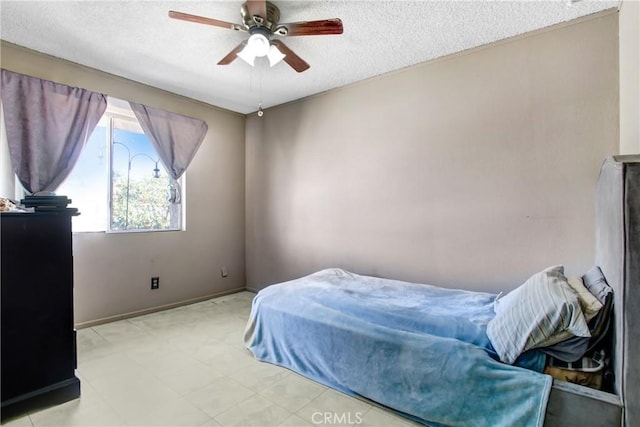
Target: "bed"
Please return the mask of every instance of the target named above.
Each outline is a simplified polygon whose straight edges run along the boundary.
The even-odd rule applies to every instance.
[[[542,373],[549,359],[538,343],[548,348],[560,342],[558,331],[589,340],[584,311],[576,307],[577,299],[567,293],[568,303],[553,311],[545,309],[541,320],[525,334],[514,324],[528,326],[529,318],[520,319],[522,310],[537,316],[536,310],[523,310],[514,303],[516,291],[503,298],[494,294],[443,288],[359,275],[340,269],[326,269],[295,280],[267,287],[255,296],[244,342],[257,359],[284,367],[342,392],[381,404],[411,419],[432,426],[592,426],[640,425],[640,364],[632,363],[640,342],[640,303],[638,278],[640,274],[640,156],[618,156],[605,160],[598,183],[596,210],[596,265],[612,289],[611,332],[612,343],[607,346],[614,379],[609,393],[555,379]],[[537,280],[555,280],[563,277],[561,267],[555,266],[534,274],[517,292],[539,289]]]

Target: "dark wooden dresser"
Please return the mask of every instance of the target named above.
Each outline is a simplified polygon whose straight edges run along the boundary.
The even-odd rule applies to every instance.
[[[3,420],[40,407],[61,403],[80,396],[80,380],[75,376],[76,362],[76,347],[73,317],[73,270],[71,217],[76,214],[74,209],[61,209],[51,212],[19,213],[0,213],[1,267],[1,345],[0,349],[1,381],[1,415]]]

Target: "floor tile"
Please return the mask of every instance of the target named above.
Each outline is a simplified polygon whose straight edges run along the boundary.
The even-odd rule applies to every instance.
[[[292,373],[292,374],[283,378],[269,387],[263,389],[259,391],[260,395],[292,412],[296,412],[328,388],[317,383]]]
[[[95,348],[104,346],[107,342],[107,340],[96,332],[93,328],[84,328],[86,329],[81,329],[76,332],[77,348],[78,352],[84,352]]]
[[[158,410],[172,402],[180,399],[180,395],[158,380],[151,378],[140,380],[136,378],[111,382],[107,382],[107,379],[100,379],[92,382],[92,384],[101,395],[106,403],[128,422],[134,422],[150,413]]]
[[[236,349],[225,344],[226,351],[217,353],[210,355],[201,355],[200,361],[216,369],[223,369],[226,373],[230,375],[238,371],[242,371],[256,365],[258,363],[251,353],[246,350]]]
[[[100,358],[117,353],[117,348],[91,328],[86,328],[77,330],[77,353],[82,355],[82,361],[86,362],[91,360]]]
[[[35,427],[88,426],[115,426],[126,425],[124,419],[113,410],[110,406],[103,402],[85,405],[81,399],[76,400],[31,414],[30,417]]]
[[[280,380],[290,375],[292,373],[288,370],[268,363],[254,363],[249,366],[230,375],[230,377],[234,379],[244,386],[257,392],[271,386]]]
[[[145,370],[156,376],[159,376],[197,363],[197,361],[186,353],[182,351],[170,351],[165,353],[161,353],[153,352],[149,354],[134,352],[128,352],[126,355],[134,360]]]
[[[127,390],[137,387],[141,384],[150,383],[156,381],[154,376],[140,367],[132,366],[128,364],[124,364],[121,371],[114,370],[108,375],[101,375],[94,377],[83,375],[86,379],[81,385],[81,393],[88,384],[103,398],[108,398],[120,395],[128,392]]]
[[[101,396],[90,383],[87,379],[81,379],[81,394],[78,399],[83,405],[87,406],[104,402],[104,400]]]
[[[203,424],[202,424],[198,427],[217,427],[222,425],[215,420],[216,419],[211,418],[211,419]]]
[[[96,326],[92,328],[95,332],[109,342],[116,342],[129,339],[143,337],[146,335],[144,330],[136,326],[128,320],[122,320],[124,321],[119,321]]]
[[[134,414],[127,420],[129,425],[137,426],[162,427],[184,427],[199,426],[212,421],[212,418],[185,399],[177,399],[158,405],[154,410],[143,413]]]
[[[260,396],[255,395],[215,417],[215,420],[224,426],[251,427],[273,427],[277,426],[293,414]]]
[[[129,376],[136,375],[143,367],[123,354],[110,354],[100,358],[96,358],[86,361],[81,357],[79,357],[78,372],[82,377],[88,380],[92,380],[104,377],[109,377],[115,374],[125,375]]]
[[[223,357],[229,353],[238,354],[237,352],[242,352],[242,358],[246,359],[246,364],[249,365],[254,357],[246,350],[240,350],[229,345],[216,340],[209,340],[197,348],[193,349],[191,353],[192,357],[201,362],[206,363],[218,358]]]
[[[172,309],[167,311],[149,314],[130,319],[129,320],[131,323],[140,329],[150,333],[157,332],[169,331],[176,327],[180,327],[182,325],[175,319]]]
[[[292,415],[291,417],[287,418],[284,422],[279,425],[279,427],[300,427],[317,426],[317,424],[312,424],[312,423],[305,420],[296,415]]]
[[[224,376],[221,370],[216,370],[206,365],[199,362],[195,362],[192,364],[175,370],[171,370],[158,376],[160,380],[182,396],[196,391],[205,387]]]
[[[243,386],[234,380],[227,377],[222,377],[206,387],[191,393],[185,396],[188,401],[210,416],[214,417],[230,409],[255,394],[253,391]]]

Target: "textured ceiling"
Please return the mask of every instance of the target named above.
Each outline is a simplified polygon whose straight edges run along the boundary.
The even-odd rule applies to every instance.
[[[246,37],[247,33],[171,19],[166,15],[170,9],[240,24],[240,1],[20,1],[0,0],[0,36],[3,40],[234,111],[245,114],[255,111],[261,100],[264,108],[298,99],[439,57],[618,6],[618,1],[437,1],[273,1],[281,10],[281,22],[289,22],[342,18],[345,34],[339,35],[282,38],[287,45],[312,66],[309,70],[298,74],[282,61],[271,69],[263,60],[256,61],[255,69],[239,59],[226,67],[215,64]]]

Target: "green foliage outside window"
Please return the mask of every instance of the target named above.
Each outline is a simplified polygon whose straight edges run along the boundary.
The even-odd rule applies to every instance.
[[[148,177],[135,179],[131,178],[129,184],[128,207],[127,211],[127,181],[126,176],[118,175],[114,177],[113,185],[111,229],[116,230],[169,229],[171,217],[170,213],[171,205],[169,201],[169,178],[164,177],[158,178]]]

